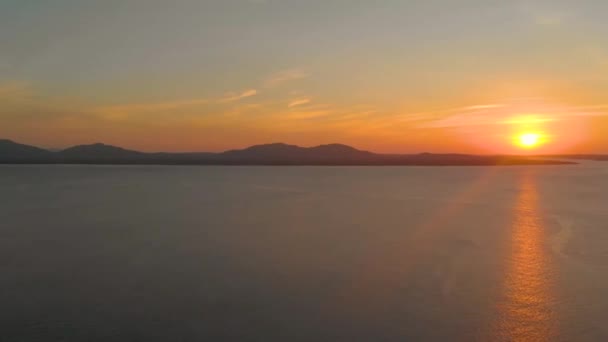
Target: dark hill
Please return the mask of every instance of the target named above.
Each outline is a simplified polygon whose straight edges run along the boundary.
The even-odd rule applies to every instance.
[[[120,163],[134,161],[140,161],[146,158],[147,154],[145,153],[125,149],[118,147],[100,143],[85,145],[80,145],[68,148],[54,154],[58,161],[65,162],[76,162],[80,161],[85,162],[95,162],[99,161],[106,162],[115,162]]]
[[[314,147],[308,149],[310,154],[321,156],[328,158],[371,158],[375,154],[368,151],[359,150],[347,145],[339,144],[327,144]]]
[[[5,139],[0,139],[0,160],[25,161],[29,161],[42,159],[43,160],[49,159],[53,156],[52,152],[37,147],[21,144]]]
[[[57,163],[80,164],[161,164],[208,165],[422,165],[518,165],[541,164],[571,164],[573,163],[541,158],[510,156],[482,156],[459,154],[436,154],[428,153],[404,155],[394,154],[379,154],[361,150],[343,144],[330,144],[313,147],[302,147],[280,143],[257,145],[238,150],[231,150],[220,153],[195,152],[189,153],[145,153],[99,143],[95,144],[75,146],[58,152],[53,152],[30,146],[20,144],[7,140],[0,140],[0,163]]]
[[[219,154],[218,157],[222,158],[231,159],[246,158],[250,159],[285,158],[290,158],[297,154],[301,154],[303,148],[294,145],[290,145],[282,143],[271,143],[273,144],[255,145],[244,149],[236,150],[230,150]]]
[[[272,143],[274,144],[256,145],[240,150],[232,150],[221,153],[216,156],[218,161],[233,162],[237,161],[245,163],[278,164],[338,164],[361,163],[369,163],[376,159],[379,155],[366,151],[362,151],[346,145],[336,144],[322,145],[308,148],[280,143]]]

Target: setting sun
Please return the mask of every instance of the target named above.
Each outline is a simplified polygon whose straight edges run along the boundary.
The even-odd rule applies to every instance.
[[[519,134],[517,141],[519,145],[525,148],[531,148],[535,147],[539,145],[541,141],[541,135],[537,133],[525,133],[520,135]]]

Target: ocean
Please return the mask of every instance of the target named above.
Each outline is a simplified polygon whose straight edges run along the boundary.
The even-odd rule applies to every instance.
[[[608,341],[608,189],[608,162],[583,162],[579,165],[551,166],[440,167],[294,167],[150,166],[0,166],[0,341],[512,341]]]

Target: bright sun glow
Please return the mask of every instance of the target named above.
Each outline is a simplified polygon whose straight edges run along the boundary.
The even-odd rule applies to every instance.
[[[533,148],[539,145],[541,141],[541,135],[537,133],[524,133],[520,135],[519,135],[517,140],[519,145],[525,148]]]

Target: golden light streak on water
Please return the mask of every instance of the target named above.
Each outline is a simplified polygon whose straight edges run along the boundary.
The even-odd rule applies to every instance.
[[[535,175],[527,172],[521,177],[519,194],[514,209],[514,220],[512,229],[511,250],[506,272],[503,296],[498,308],[498,319],[495,332],[500,340],[509,341],[552,341],[556,335],[556,329],[553,317],[553,277],[549,250],[547,244],[547,236],[539,207],[539,199]]]

